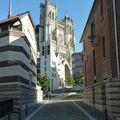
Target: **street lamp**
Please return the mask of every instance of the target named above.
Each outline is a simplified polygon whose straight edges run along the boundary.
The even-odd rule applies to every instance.
[[[89,40],[91,43],[92,44],[93,44],[95,37],[95,35],[91,34],[92,35],[88,36]]]

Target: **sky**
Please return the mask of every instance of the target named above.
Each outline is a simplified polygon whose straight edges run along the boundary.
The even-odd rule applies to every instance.
[[[66,14],[73,19],[75,32],[75,40],[76,52],[81,52],[83,48],[83,45],[80,43],[79,42],[85,26],[91,9],[93,4],[94,0],[51,0],[51,2],[57,5],[58,9],[58,18],[63,19]],[[23,12],[30,11],[33,18],[34,22],[36,25],[39,24],[40,8],[40,3],[45,1],[43,0],[12,0],[12,13],[13,17],[15,15]],[[6,19],[8,15],[8,1],[10,0],[0,0],[0,20]]]

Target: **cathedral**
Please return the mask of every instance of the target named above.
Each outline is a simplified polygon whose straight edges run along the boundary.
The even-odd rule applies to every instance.
[[[61,21],[57,16],[57,6],[53,4],[52,4],[50,0],[45,0],[45,3],[41,3],[40,8],[40,20],[39,31],[38,40],[40,63],[40,74],[45,75],[43,74],[47,74],[50,80],[50,91],[53,91],[57,89],[61,86],[67,86],[66,81],[72,72],[72,55],[75,51],[75,47],[74,40],[75,42],[74,29],[73,20],[69,17],[66,15]]]

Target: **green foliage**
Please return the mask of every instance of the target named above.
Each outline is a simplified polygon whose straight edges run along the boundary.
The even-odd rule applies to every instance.
[[[75,84],[76,85],[80,85],[82,87],[84,84],[84,74],[85,73],[81,72],[76,76],[74,76]]]
[[[44,75],[38,74],[37,77],[37,85],[42,87],[42,89],[45,93],[46,92],[50,89],[50,81],[47,75],[45,73]]]
[[[70,75],[67,80],[66,83],[67,81],[67,85],[74,86],[75,85],[75,81],[72,75]]]

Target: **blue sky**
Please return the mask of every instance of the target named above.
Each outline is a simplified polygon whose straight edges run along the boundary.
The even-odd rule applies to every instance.
[[[79,43],[80,38],[82,34],[87,20],[94,0],[51,0],[52,2],[58,6],[58,17],[62,19],[65,15],[66,13],[72,18],[74,22],[75,34],[76,41],[75,43],[76,47],[76,51],[82,51],[82,44]],[[39,7],[41,2],[44,2],[44,0],[12,0],[12,14],[15,15],[26,11],[30,11],[31,13],[35,24],[38,24],[39,22],[39,18],[40,12]],[[0,0],[0,20],[6,19],[8,14],[8,1],[10,0]]]

